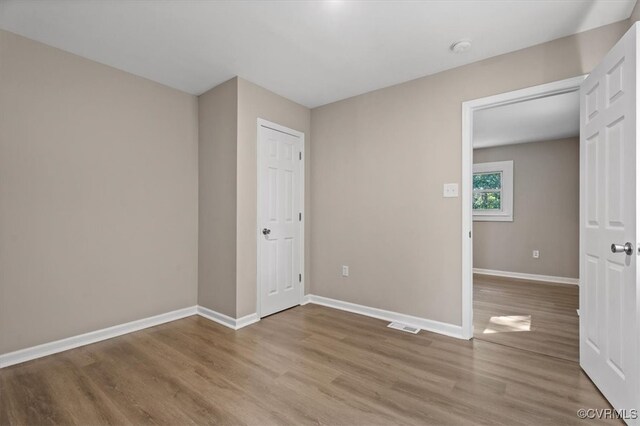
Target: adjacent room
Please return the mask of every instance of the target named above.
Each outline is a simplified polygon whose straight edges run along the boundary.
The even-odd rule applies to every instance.
[[[579,253],[574,248],[579,247],[579,124],[580,120],[579,93],[573,91],[480,110],[474,113],[473,159],[474,299],[474,338],[579,362],[579,335],[578,318],[579,296]]]
[[[0,425],[207,424],[234,425],[279,425],[640,424],[640,340],[638,134],[640,7],[635,0],[287,1],[143,0],[0,0]]]

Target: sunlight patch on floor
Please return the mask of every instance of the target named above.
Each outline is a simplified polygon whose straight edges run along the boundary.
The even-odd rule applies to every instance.
[[[506,332],[510,332],[531,331],[531,315],[518,315],[514,316],[492,316],[488,325],[483,332],[483,334],[490,334]]]

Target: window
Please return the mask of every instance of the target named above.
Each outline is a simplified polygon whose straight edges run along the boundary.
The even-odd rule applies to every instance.
[[[473,219],[476,221],[513,221],[513,161],[499,161],[501,162],[482,163],[474,164],[473,169]]]

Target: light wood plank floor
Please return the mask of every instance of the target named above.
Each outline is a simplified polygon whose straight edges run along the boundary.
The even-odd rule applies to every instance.
[[[607,403],[575,362],[555,358],[479,340],[465,341],[426,332],[414,335],[388,329],[385,322],[320,306],[306,305],[277,314],[236,332],[195,316],[0,370],[0,424],[155,424],[178,425],[186,424],[263,425],[290,424],[356,425],[405,424],[577,424],[577,408],[610,408]]]
[[[474,338],[577,362],[579,361],[579,318],[576,311],[579,305],[578,287],[572,285],[550,284],[481,275],[474,275]]]

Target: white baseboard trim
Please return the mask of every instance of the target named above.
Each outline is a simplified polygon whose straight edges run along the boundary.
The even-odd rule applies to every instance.
[[[260,321],[260,319],[257,314],[258,313],[253,313],[237,319],[236,321],[236,325],[235,330],[241,329],[242,328]]]
[[[560,284],[579,285],[579,279],[575,278],[551,276],[534,274],[513,272],[485,269],[477,268],[473,268],[473,273],[476,274],[510,278],[536,281],[554,283]]]
[[[0,355],[0,368],[6,367],[50,355],[112,338],[197,314],[203,317],[230,328],[237,330],[259,321],[257,314],[255,313],[236,319],[201,306],[193,306],[158,315],[82,334]]]
[[[197,306],[197,314],[203,317],[234,330],[237,330],[259,321],[260,319],[256,312],[237,319],[231,317],[226,315],[202,306]]]
[[[385,310],[356,304],[320,296],[314,295],[305,295],[301,304],[311,303],[371,317],[391,322],[395,321],[399,322],[428,331],[460,339],[464,339],[461,326],[432,320],[428,319]]]
[[[190,316],[195,315],[197,310],[197,306],[192,306],[158,315],[86,333],[47,343],[0,355],[0,368],[6,367],[38,358],[97,342],[105,340],[140,330],[183,318]]]

